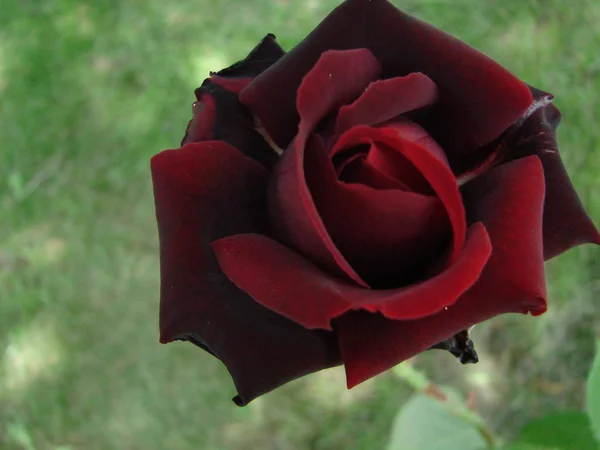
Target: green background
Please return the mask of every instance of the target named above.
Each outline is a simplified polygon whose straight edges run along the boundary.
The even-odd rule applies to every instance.
[[[342,369],[332,369],[292,383],[240,409],[230,401],[235,392],[226,370],[218,361],[188,343],[159,346],[157,325],[158,287],[157,237],[149,172],[149,158],[160,150],[177,146],[192,112],[193,91],[209,73],[242,58],[267,32],[274,32],[285,49],[290,49],[339,2],[331,0],[102,0],[0,0],[0,449],[96,450],[127,449],[269,449],[384,449],[398,407],[405,402],[410,389],[390,372],[347,392]],[[473,334],[482,362],[463,368],[449,354],[433,351],[418,357],[414,363],[436,381],[476,395],[478,408],[500,436],[513,437],[530,418],[552,411],[583,408],[585,376],[592,358],[600,314],[600,250],[590,246],[574,250],[548,263],[549,312],[542,317],[510,316],[497,318],[475,328]],[[600,103],[600,2],[585,0],[397,0],[392,3],[458,37],[497,60],[527,82],[555,94],[564,119],[558,133],[563,156],[581,197],[596,222],[600,224],[600,130],[597,113]]]

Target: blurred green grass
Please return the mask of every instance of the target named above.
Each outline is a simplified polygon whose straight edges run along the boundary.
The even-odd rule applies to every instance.
[[[65,0],[28,1],[0,0],[0,407],[0,449],[216,449],[383,449],[396,411],[409,390],[389,373],[347,392],[342,371],[336,368],[295,382],[238,410],[230,401],[234,388],[224,368],[213,358],[188,344],[157,345],[158,272],[157,241],[148,165],[149,157],[163,149],[177,146],[190,116],[194,90],[208,73],[240,59],[266,32],[274,32],[286,50],[300,40],[338,1],[252,0],[105,1]],[[600,129],[596,112],[600,106],[600,3],[590,0],[395,0],[395,5],[449,32],[490,55],[527,82],[554,93],[564,117],[559,136],[563,156],[585,205],[600,224]],[[521,316],[500,317],[478,327],[473,331],[483,362],[473,367],[459,367],[449,355],[434,351],[417,358],[416,364],[437,381],[478,393],[479,408],[501,434],[509,437],[531,417],[552,410],[582,407],[585,375],[593,353],[593,339],[599,324],[600,252],[592,247],[574,250],[548,263],[551,311],[537,319]]]

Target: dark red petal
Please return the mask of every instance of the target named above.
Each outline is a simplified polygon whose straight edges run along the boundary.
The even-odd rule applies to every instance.
[[[540,107],[528,117],[516,132],[515,137],[508,143],[510,159],[517,159],[531,155],[535,155],[539,157],[544,168],[546,187],[546,198],[544,208],[544,255],[546,260],[558,255],[575,246],[587,243],[593,243],[600,244],[600,235],[586,211],[572,183],[560,157],[555,131],[560,121],[560,113],[553,104],[549,103],[551,99],[550,95],[533,88],[537,103]]]
[[[429,183],[433,190],[444,205],[452,226],[453,234],[452,258],[456,258],[465,240],[466,228],[465,213],[457,184],[453,174],[447,166],[435,156],[420,146],[403,140],[401,134],[393,128],[374,128],[362,126],[356,126],[341,136],[332,151],[333,156],[342,149],[351,147],[360,144],[367,144],[371,142],[378,142],[384,144],[390,148],[398,151],[411,162]]]
[[[368,286],[350,265],[333,242],[320,217],[306,182],[304,163],[305,145],[297,145],[300,141],[296,140],[294,145],[283,153],[274,169],[268,191],[268,211],[274,234],[280,240],[298,251],[320,267],[341,278],[355,283],[364,287]],[[315,134],[308,144],[323,147],[323,144]]]
[[[423,194],[430,195],[433,193],[430,183],[408,158],[405,157],[401,151],[379,142],[371,142],[370,148],[366,159],[366,163],[387,176],[393,179],[399,180],[410,188],[411,191]],[[405,142],[404,145],[410,145],[410,143]]]
[[[271,220],[278,238],[292,246],[324,268],[341,277],[352,281],[364,287],[368,286],[348,263],[333,243],[319,216],[306,183],[304,169],[304,154],[308,137],[319,121],[323,119],[328,112],[357,97],[379,72],[379,64],[368,51],[360,49],[351,51],[337,52],[333,51],[324,53],[314,67],[304,78],[298,92],[297,101],[298,109],[301,118],[296,138],[292,146],[282,154],[275,169],[269,191],[269,211]]]
[[[260,165],[223,142],[209,141],[163,152],[152,159],[152,171],[161,250],[161,309],[160,313],[161,343],[177,340],[191,340],[222,360],[231,373],[240,396],[235,400],[239,404],[246,404],[254,398],[298,377],[340,363],[335,335],[323,332],[311,332],[255,303],[249,296],[235,287],[221,272],[209,243],[235,233],[262,232],[265,226],[264,192],[268,174]]]
[[[312,131],[315,126],[329,113],[352,101],[362,93],[369,84],[377,78],[381,70],[380,65],[370,51],[363,49],[355,49],[343,51],[328,51],[323,53],[315,65],[304,78],[298,89],[296,106],[300,119],[296,140],[304,141]]]
[[[348,162],[347,164],[343,164],[338,173],[338,178],[342,181],[348,183],[360,183],[375,189],[397,189],[407,191],[411,189],[404,183],[389,177],[372,166],[365,162],[365,158],[361,157]]]
[[[261,41],[248,55],[245,59],[238,62],[227,68],[221,70],[215,73],[211,73],[214,81],[215,76],[222,80],[227,79],[231,81],[234,79],[245,79],[250,81],[269,67],[284,55],[285,51],[280,47],[276,41],[276,37],[272,34],[267,34]],[[230,86],[236,88],[235,83]],[[239,92],[240,89],[234,92]]]
[[[403,118],[381,124],[377,127],[384,128],[393,128],[403,140],[417,144],[444,163],[445,165],[449,165],[448,159],[444,151],[432,137],[428,134],[426,130],[414,122]]]
[[[512,307],[519,306],[514,312],[545,312],[545,300],[546,294],[543,252],[542,218],[544,206],[545,187],[544,174],[539,158],[532,156],[515,161],[486,172],[462,187],[463,197],[469,223],[482,221],[489,231],[495,253],[502,250],[506,252],[501,262],[494,260],[494,275],[498,280],[491,279],[491,273],[483,280],[493,285],[490,289],[497,295],[503,295]],[[486,286],[477,285],[480,290],[484,290]],[[499,285],[500,278],[505,281]]]
[[[310,262],[288,248],[262,235],[254,234],[242,234],[225,238],[212,244],[221,268],[234,283],[264,306],[309,328],[330,328],[330,320],[350,309],[368,308],[373,311],[379,310],[396,318],[407,319],[421,318],[435,313],[450,305],[476,281],[491,252],[490,244],[484,226],[478,225],[473,227],[461,256],[457,262],[445,272],[429,280],[407,288],[384,290],[368,290],[344,282],[322,271]]]
[[[210,76],[210,81],[232,92],[237,93],[241,92],[254,78],[228,78],[215,75]]]
[[[459,256],[455,262],[440,274],[419,283],[385,293],[377,297],[384,297],[387,293],[388,299],[380,299],[375,296],[371,299],[364,299],[362,305],[373,312],[378,311],[389,319],[404,320],[417,319],[428,316],[450,306],[478,280],[489,258],[492,251],[490,240],[485,228],[482,224],[478,223],[471,226],[464,245]],[[371,303],[376,308],[369,308]]]
[[[202,86],[194,91],[198,100],[194,107],[194,116],[188,127],[186,134],[181,145],[208,140],[218,140],[227,142],[246,155],[256,160],[268,168],[272,167],[277,159],[277,154],[257,130],[257,126],[252,116],[245,106],[240,103],[236,94],[213,82],[209,79],[204,82]]]
[[[439,87],[439,100],[431,109],[427,118],[428,130],[448,154],[462,155],[474,151],[484,144],[494,139],[518,119],[532,101],[531,94],[524,84],[492,60],[463,43],[433,27],[406,15],[384,0],[347,0],[334,11],[302,42],[252,82],[241,94],[242,100],[261,120],[266,129],[280,147],[286,147],[296,133],[298,115],[295,105],[295,94],[302,80],[324,51],[335,49],[367,48],[382,64],[384,78],[406,75],[413,72],[423,72]]]
[[[306,181],[319,214],[328,232],[336,246],[353,268],[372,287],[396,287],[408,284],[423,276],[425,268],[440,257],[447,248],[452,231],[445,208],[438,198],[398,189],[377,190],[361,184],[348,184],[338,181],[332,164],[325,148],[313,144],[305,154],[305,167]]]
[[[376,81],[370,84],[362,95],[350,105],[346,105],[340,108],[336,122],[336,133],[341,134],[356,125],[373,125],[387,121],[413,110],[432,104],[437,96],[437,87],[427,76],[421,73],[413,73],[403,77],[398,77]]]
[[[483,222],[491,238],[492,254],[479,279],[472,288],[451,306],[437,314],[423,319],[410,321],[394,321],[375,314],[358,313],[346,314],[335,321],[334,328],[338,333],[349,387],[354,386],[380,373],[473,325],[503,313],[516,312],[542,313],[546,306],[545,299],[546,295],[542,249],[542,212],[544,201],[544,179],[540,161],[533,156],[501,166],[481,176],[465,185],[467,206],[470,220]]]
[[[331,329],[330,319],[338,316],[349,309],[350,305],[340,294],[338,286],[348,289],[357,289],[327,274],[310,262],[286,247],[263,235],[255,234],[240,234],[216,241],[212,245],[222,270],[235,285],[249,294],[254,300],[278,314],[288,318],[309,329]]]
[[[192,112],[193,116],[187,127],[186,132],[181,144],[182,146],[188,143],[205,141],[213,139],[213,132],[216,115],[216,108],[214,98],[208,93],[203,92],[198,96],[198,100],[192,105]]]

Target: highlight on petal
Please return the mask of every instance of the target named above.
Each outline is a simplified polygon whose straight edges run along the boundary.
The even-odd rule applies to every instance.
[[[349,388],[358,384],[384,371],[471,326],[500,314],[514,312],[540,314],[546,309],[546,296],[542,244],[542,213],[544,202],[544,181],[542,167],[537,157],[529,157],[500,166],[466,184],[463,189],[470,221],[480,221],[485,225],[491,241],[492,253],[477,282],[453,304],[436,314],[417,320],[390,320],[381,315],[355,312],[345,314],[334,321],[334,328],[338,335]]]
[[[485,229],[481,224],[473,226],[460,257],[448,270],[426,281],[400,289],[370,290],[351,285],[324,272],[309,261],[276,241],[259,234],[243,234],[232,236],[216,241],[212,245],[221,268],[231,281],[265,307],[308,328],[330,329],[330,320],[351,309],[367,309],[371,311],[379,311],[395,319],[415,319],[431,315],[454,303],[458,297],[476,282],[492,250]],[[257,260],[256,255],[262,255]]]
[[[341,107],[336,120],[336,133],[341,134],[356,125],[375,125],[395,118],[406,113],[432,104],[437,99],[437,87],[431,79],[422,73],[413,73],[406,76],[393,78],[372,82],[361,96],[352,103]]]
[[[181,149],[162,152],[151,160],[160,242],[161,264],[161,296],[160,315],[161,343],[177,340],[189,340],[214,355],[224,363],[231,374],[239,394],[234,400],[240,407],[258,396],[303,375],[339,364],[339,351],[335,334],[319,331],[310,331],[262,307],[233,285],[220,270],[209,243],[234,233],[263,232],[265,227],[264,195],[266,187],[267,172],[263,167],[224,142],[213,141],[187,145]]]

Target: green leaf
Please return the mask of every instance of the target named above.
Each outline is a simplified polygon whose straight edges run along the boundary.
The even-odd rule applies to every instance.
[[[591,427],[597,441],[600,441],[600,341],[598,341],[596,347],[596,355],[590,372],[588,377],[586,398],[587,410],[591,423]]]
[[[464,421],[454,414],[439,401],[421,394],[416,394],[400,410],[395,420],[389,445],[387,450],[481,450],[487,448],[486,442],[474,425]]]
[[[514,443],[506,448],[511,450],[523,448],[527,449],[527,445],[532,446],[533,449],[546,450],[598,450],[598,445],[595,441],[591,431],[589,421],[584,412],[562,412],[548,415],[533,420],[522,429]]]

